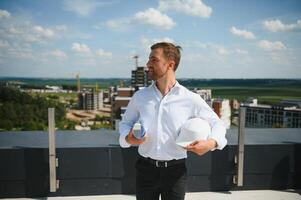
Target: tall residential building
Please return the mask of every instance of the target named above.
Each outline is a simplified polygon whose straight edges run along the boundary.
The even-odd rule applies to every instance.
[[[135,92],[135,89],[131,87],[118,87],[117,90],[117,96],[122,97],[132,97]]]
[[[135,88],[129,87],[131,88],[124,88],[117,87],[115,93],[113,94],[116,94],[112,96],[111,107],[111,119],[112,129],[117,128],[118,123],[116,123],[116,122],[121,120],[122,116],[125,111],[128,104],[135,91]]]
[[[278,104],[280,105],[270,105],[252,104],[244,103],[246,104],[241,104],[241,107],[246,107],[246,127],[263,128],[301,128],[301,109],[296,108],[296,106],[289,106]]]
[[[231,109],[230,104],[228,99],[213,99],[212,106],[212,107],[214,111],[224,123],[227,129],[229,129],[231,124]]]
[[[148,77],[147,68],[145,67],[139,66],[141,67],[137,67],[136,70],[132,70],[131,85],[132,87],[136,88],[136,90],[140,88],[141,87],[146,87],[150,85],[151,84],[151,80]]]
[[[198,89],[196,88],[192,91],[198,94],[203,98],[201,99],[204,99],[209,106],[212,107],[212,94],[211,89]]]
[[[101,92],[80,92],[82,93],[78,93],[78,103],[79,109],[86,110],[98,110],[103,107],[103,93]]]

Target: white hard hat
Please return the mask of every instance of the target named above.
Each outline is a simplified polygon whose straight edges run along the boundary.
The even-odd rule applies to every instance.
[[[211,128],[208,122],[199,118],[192,118],[187,121],[182,125],[179,136],[178,137],[176,140],[176,144],[181,145],[179,146],[185,147],[196,140],[207,140],[208,135],[211,133]]]

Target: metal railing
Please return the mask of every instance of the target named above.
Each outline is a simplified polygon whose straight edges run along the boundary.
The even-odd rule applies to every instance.
[[[237,171],[233,178],[233,183],[237,185],[238,186],[243,186],[243,182],[244,164],[244,154],[245,136],[245,124],[246,112],[246,108],[244,107],[240,107],[239,113],[239,117],[238,136],[238,148],[237,153],[235,157],[235,161],[234,161],[236,165]]]
[[[55,131],[55,109],[53,108],[48,108],[48,123],[49,141],[49,165],[50,183],[50,192],[56,192],[56,191],[59,187],[59,180],[57,180],[56,173],[56,169],[58,166],[58,160],[56,157],[56,150]]]

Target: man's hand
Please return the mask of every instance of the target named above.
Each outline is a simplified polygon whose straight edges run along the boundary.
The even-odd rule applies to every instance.
[[[209,151],[213,149],[217,146],[217,142],[215,140],[211,139],[207,140],[197,140],[190,144],[185,148],[187,151],[191,151],[201,156],[202,155],[203,155]]]
[[[132,145],[139,145],[145,141],[146,137],[144,136],[143,138],[139,139],[134,136],[133,129],[131,129],[129,133],[125,138],[126,142]]]

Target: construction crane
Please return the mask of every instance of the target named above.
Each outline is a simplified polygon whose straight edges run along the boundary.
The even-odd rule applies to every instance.
[[[120,80],[120,84],[119,85],[120,87],[124,87],[124,81],[122,80]]]
[[[139,56],[137,55],[133,56],[133,59],[135,59],[136,67],[137,69],[138,65],[138,60]]]
[[[81,89],[80,88],[80,81],[79,74],[80,76],[79,71],[76,75],[77,83],[77,93],[80,93]]]
[[[95,92],[99,92],[99,86],[97,82],[95,84]]]

